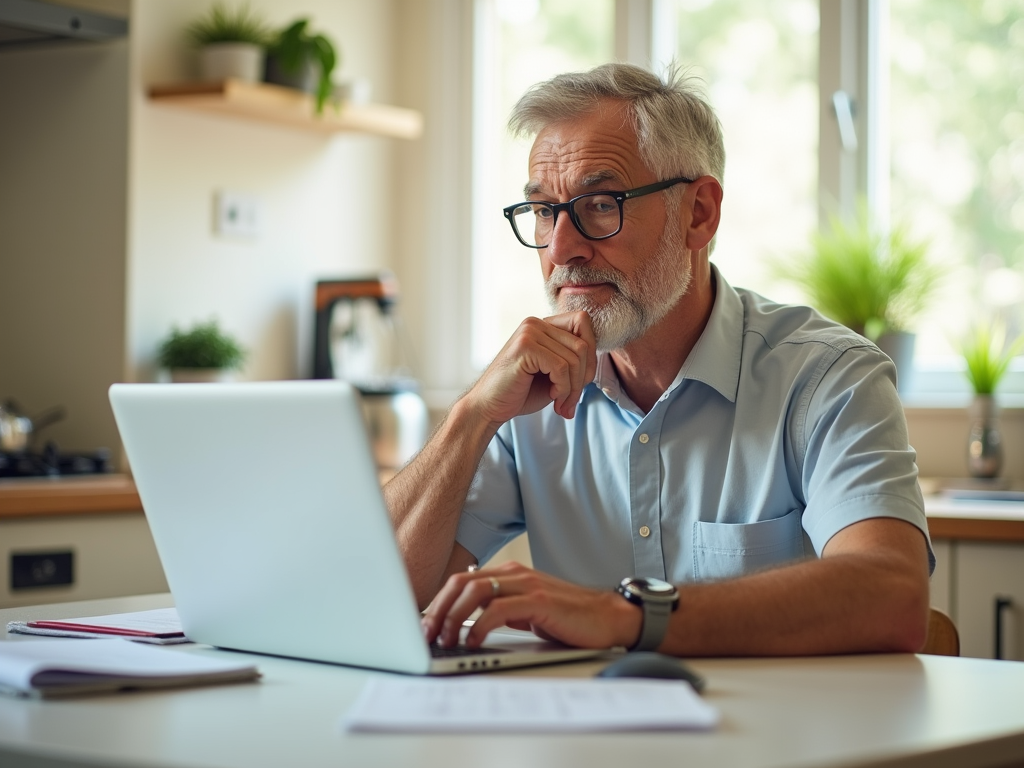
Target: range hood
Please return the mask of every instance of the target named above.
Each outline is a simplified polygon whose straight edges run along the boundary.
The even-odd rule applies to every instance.
[[[67,40],[102,41],[124,37],[128,31],[128,20],[39,0],[0,0],[0,48],[26,45],[35,43]]]

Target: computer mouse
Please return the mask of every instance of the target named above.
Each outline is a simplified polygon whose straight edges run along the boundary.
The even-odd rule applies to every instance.
[[[635,652],[626,654],[621,658],[609,664],[597,673],[596,677],[609,678],[650,678],[654,679],[683,680],[689,683],[699,693],[705,685],[704,679],[690,669],[677,658],[654,652]]]

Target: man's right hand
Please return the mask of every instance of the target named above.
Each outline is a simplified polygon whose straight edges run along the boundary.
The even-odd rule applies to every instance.
[[[498,427],[515,416],[536,412],[553,401],[555,412],[564,418],[572,418],[585,386],[593,380],[596,370],[596,341],[589,314],[582,311],[551,316],[542,320],[532,317],[524,320],[464,399],[472,411]]]

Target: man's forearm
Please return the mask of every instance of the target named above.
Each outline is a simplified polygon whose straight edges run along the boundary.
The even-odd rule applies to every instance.
[[[419,605],[425,606],[439,588],[444,578],[453,547],[460,514],[478,464],[495,428],[476,419],[464,402],[459,400],[452,408],[422,451],[384,487],[384,497],[395,528],[400,549],[405,560]]]
[[[726,582],[695,585],[681,589],[680,609],[673,615],[668,635],[660,650],[679,656],[722,655],[808,655],[862,652],[903,652],[919,650],[925,639],[928,605],[928,587],[924,536],[908,524],[893,520],[883,523],[904,527],[896,531],[906,539],[900,558],[889,552],[850,551]]]

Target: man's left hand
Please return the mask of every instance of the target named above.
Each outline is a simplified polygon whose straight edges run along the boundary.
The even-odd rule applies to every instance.
[[[641,632],[642,611],[611,590],[601,591],[582,587],[528,568],[518,563],[506,563],[498,567],[457,573],[451,576],[424,613],[422,623],[428,643],[437,640],[442,647],[457,645],[462,624],[478,607],[483,609],[466,637],[467,647],[478,647],[491,630],[504,626],[532,631],[543,637],[581,648],[605,648],[634,645]]]

